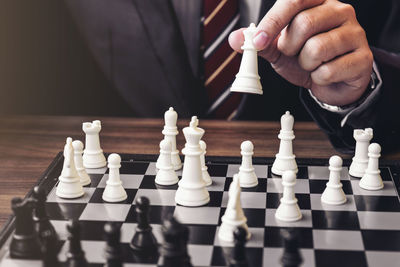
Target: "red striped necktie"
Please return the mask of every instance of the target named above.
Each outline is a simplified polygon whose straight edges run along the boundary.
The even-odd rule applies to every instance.
[[[228,38],[230,32],[237,28],[239,20],[239,6],[238,0],[204,0],[202,23],[203,27],[202,36],[202,44],[205,86],[208,98],[208,107],[207,115],[212,118],[225,119],[229,119],[234,116],[241,99],[242,95],[238,93],[232,93],[229,89],[239,69],[241,60],[241,55],[233,50],[229,45]]]

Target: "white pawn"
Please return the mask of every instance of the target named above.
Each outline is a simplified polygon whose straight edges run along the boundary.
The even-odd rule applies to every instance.
[[[285,111],[287,112],[281,117],[281,129],[278,138],[281,140],[278,154],[276,154],[276,158],[274,162],[271,170],[274,174],[278,175],[282,175],[286,171],[292,171],[296,173],[298,172],[297,164],[295,159],[295,155],[293,153],[293,146],[292,142],[295,137],[293,130],[294,118],[289,111]]]
[[[101,130],[101,122],[98,120],[92,122],[86,122],[82,124],[82,128],[86,135],[85,138],[85,148],[83,156],[83,164],[85,168],[101,168],[106,166],[107,164],[106,160],[100,145],[99,133]]]
[[[174,166],[172,165],[171,156],[171,142],[165,139],[160,142],[159,170],[156,175],[155,182],[156,184],[163,185],[172,185],[178,183],[179,180],[177,175],[174,170]]]
[[[82,156],[83,152],[83,144],[80,140],[76,140],[72,142],[72,145],[74,149],[74,162],[78,173],[80,177],[80,181],[82,185],[83,186],[88,185],[91,183],[91,179],[89,175],[87,173],[83,165],[83,160]]]
[[[177,118],[178,116],[176,111],[171,107],[170,106],[169,110],[164,113],[164,118],[165,124],[162,133],[164,135],[164,139],[170,141],[171,145],[171,160],[174,167],[174,171],[182,168],[182,164],[181,160],[179,156],[179,150],[177,150],[176,145],[176,137],[178,134],[177,122]],[[159,158],[156,163],[156,168],[160,169],[159,166]]]
[[[239,72],[238,72],[230,90],[234,92],[238,92],[258,94],[263,95],[262,87],[260,81],[260,77],[258,73],[257,52],[256,48],[254,47],[253,38],[256,33],[257,33],[257,29],[254,23],[251,23],[249,27],[243,31],[244,38],[245,40],[243,45],[241,48],[243,51]]]
[[[241,143],[241,148],[242,162],[240,167],[239,168],[239,172],[238,174],[240,183],[240,187],[247,188],[254,187],[258,185],[258,180],[254,170],[254,168],[252,164],[252,156],[254,153],[254,146],[252,142],[250,141],[245,141]]]
[[[298,201],[295,195],[294,191],[294,187],[296,183],[296,174],[292,171],[284,171],[282,178],[283,192],[283,196],[280,200],[280,204],[275,214],[276,219],[286,222],[292,222],[300,220],[302,216],[300,209],[297,203]]]
[[[84,194],[83,188],[80,182],[80,178],[75,166],[74,157],[74,150],[72,144],[72,138],[68,137],[66,140],[66,144],[64,148],[64,162],[62,171],[59,177],[59,182],[57,186],[56,193],[57,197],[65,198],[69,199],[76,198],[83,196]]]
[[[252,234],[248,231],[247,220],[244,214],[241,204],[240,196],[241,192],[238,174],[235,174],[229,188],[229,198],[226,210],[224,214],[221,219],[222,223],[219,229],[218,236],[220,240],[228,242],[234,242],[234,237],[233,233],[238,227],[242,227],[246,230],[247,234],[247,239],[249,239]]]
[[[352,159],[352,162],[349,169],[349,174],[354,177],[358,177],[360,178],[363,176],[368,165],[368,147],[373,136],[373,128],[366,128],[365,130],[359,129],[354,129],[353,136],[356,141],[355,151],[355,155]]]
[[[178,184],[178,188],[175,195],[175,202],[180,205],[185,206],[201,206],[209,203],[210,197],[203,179],[201,164],[201,155],[203,152],[200,147],[199,143],[205,131],[198,127],[198,120],[196,116],[193,116],[189,127],[185,127],[183,131],[186,141],[185,147],[182,151],[185,156],[182,177]]]
[[[343,204],[347,201],[346,197],[342,188],[342,183],[340,182],[340,178],[342,167],[342,163],[343,163],[342,159],[338,156],[335,155],[330,158],[329,162],[329,166],[330,174],[328,183],[326,184],[326,188],[323,193],[321,197],[321,201],[326,204],[333,205],[339,205]]]
[[[121,182],[119,170],[121,166],[121,158],[118,154],[114,153],[109,155],[108,159],[108,163],[109,173],[108,178],[105,189],[102,196],[102,199],[107,202],[119,202],[123,201],[127,199],[127,193],[123,187]]]
[[[369,190],[378,190],[383,188],[384,187],[380,173],[379,166],[379,159],[381,155],[380,153],[381,151],[381,147],[378,143],[373,143],[369,145],[368,149],[368,153],[369,159],[367,168],[365,171],[365,173],[361,179],[359,183],[359,186],[364,189]]]
[[[202,150],[201,160],[202,170],[202,175],[203,179],[206,184],[206,186],[210,186],[212,184],[212,180],[208,172],[208,168],[205,163],[206,145],[206,143],[202,140],[200,140],[200,147]]]

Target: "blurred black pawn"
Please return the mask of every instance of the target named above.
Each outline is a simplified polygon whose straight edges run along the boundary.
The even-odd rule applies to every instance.
[[[122,254],[120,240],[121,233],[120,232],[120,227],[115,223],[114,223],[108,222],[110,223],[106,223],[104,227],[104,231],[106,243],[105,253],[106,263],[103,267],[122,267]]]
[[[35,206],[34,210],[33,219],[35,223],[35,228],[40,240],[42,241],[43,237],[41,236],[46,235],[46,238],[53,238],[55,242],[58,238],[57,234],[53,226],[50,221],[46,211],[45,203],[47,198],[46,193],[43,187],[35,186],[34,188],[32,197],[35,201]]]
[[[46,231],[42,233],[41,237],[42,243],[43,263],[43,267],[57,267],[61,266],[58,260],[58,255],[60,248],[57,243],[57,240],[51,232],[52,231]]]
[[[23,200],[17,197],[12,199],[11,203],[11,207],[15,215],[15,231],[12,237],[10,248],[10,257],[14,258],[33,259],[41,259],[41,248],[39,239],[34,227],[34,223],[32,217],[32,212],[34,203],[31,199],[27,199]]]
[[[82,250],[80,236],[80,226],[78,221],[76,220],[71,220],[67,226],[67,229],[69,233],[69,250],[67,254],[67,266],[72,267],[84,267],[88,266],[88,264],[86,260],[84,251]]]
[[[140,197],[136,200],[135,205],[136,205],[135,210],[137,214],[137,220],[138,224],[134,235],[131,241],[130,245],[132,249],[141,254],[150,254],[155,255],[158,251],[158,246],[157,241],[152,232],[152,228],[149,223],[149,213],[150,203],[148,198],[144,197]]]
[[[187,227],[179,223],[172,215],[169,219],[165,220],[162,227],[162,231],[164,239],[164,243],[162,244],[160,256],[158,263],[158,267],[191,267],[190,257],[187,251],[187,246],[189,235],[189,231]]]
[[[232,251],[232,253],[229,264],[230,267],[247,267],[248,265],[246,255],[245,247],[247,239],[246,240],[247,234],[246,230],[242,227],[238,227],[234,232],[234,247]]]
[[[281,261],[283,267],[297,267],[301,265],[302,261],[303,261],[301,256],[300,253],[298,245],[298,238],[297,234],[294,229],[286,229],[281,231],[284,241],[284,252],[282,256]]]

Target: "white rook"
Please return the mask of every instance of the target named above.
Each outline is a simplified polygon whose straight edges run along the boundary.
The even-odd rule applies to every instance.
[[[82,128],[86,135],[85,142],[85,148],[83,156],[83,163],[85,168],[101,168],[106,166],[107,164],[106,160],[100,145],[99,133],[101,130],[101,122],[98,120],[92,122],[85,122],[82,124]]]
[[[352,162],[349,169],[349,173],[351,176],[360,178],[363,176],[366,169],[368,165],[368,147],[373,136],[373,128],[366,128],[365,130],[359,129],[354,129],[353,136],[356,141],[355,151],[355,155],[352,159]]]

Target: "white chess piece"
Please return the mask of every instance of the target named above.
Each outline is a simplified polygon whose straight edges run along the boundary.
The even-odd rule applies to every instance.
[[[202,169],[203,179],[206,184],[206,186],[210,186],[212,184],[212,180],[208,172],[208,168],[205,163],[206,145],[206,143],[202,140],[200,140],[200,147],[202,150],[203,151],[201,157],[201,161]]]
[[[160,142],[159,170],[156,175],[155,182],[156,184],[163,185],[172,185],[178,183],[179,180],[177,174],[175,173],[171,158],[171,142],[165,139]]]
[[[241,192],[239,181],[239,178],[237,174],[235,174],[229,188],[229,193],[228,191],[229,197],[227,207],[225,212],[221,219],[222,223],[219,229],[218,236],[220,240],[228,242],[234,242],[234,237],[233,233],[238,227],[242,227],[246,230],[247,234],[247,239],[249,239],[251,235],[248,229],[247,223],[247,219],[244,214],[241,204],[240,196]]]
[[[271,170],[274,174],[278,175],[282,175],[286,171],[292,171],[296,173],[298,172],[297,164],[295,159],[295,155],[293,153],[293,141],[295,137],[293,130],[294,119],[290,112],[286,110],[286,112],[281,118],[281,129],[278,137],[280,140],[280,145],[278,154],[276,154],[276,158],[274,162]]]
[[[90,122],[86,122],[82,124],[82,128],[86,135],[85,140],[85,148],[83,156],[83,163],[85,168],[101,168],[106,166],[107,164],[106,160],[100,145],[99,133],[101,130],[101,122],[98,120],[96,120],[91,123]]]
[[[253,42],[253,38],[257,31],[257,29],[254,23],[251,23],[249,27],[243,31],[245,41],[241,48],[243,51],[239,72],[238,72],[230,90],[233,92],[239,92],[257,94],[263,95],[262,87],[260,81],[260,77],[258,73],[257,52],[254,46]]]
[[[87,173],[83,165],[83,160],[82,156],[83,152],[83,144],[80,140],[76,140],[72,142],[72,145],[74,149],[74,161],[76,168],[77,171],[80,177],[80,181],[82,185],[83,186],[88,185],[91,183],[91,179],[89,175]]]
[[[368,165],[368,147],[373,136],[373,128],[366,128],[365,130],[359,129],[354,129],[353,136],[356,141],[355,151],[355,155],[352,159],[352,162],[349,169],[349,173],[351,176],[360,178],[363,176]]]
[[[103,200],[107,202],[119,202],[123,201],[127,199],[127,194],[125,190],[122,185],[122,180],[121,182],[119,170],[121,166],[121,158],[118,154],[114,153],[108,156],[108,163],[109,173],[105,188],[102,197]]]
[[[206,204],[210,201],[210,197],[203,179],[201,164],[201,157],[202,151],[199,142],[204,134],[204,130],[198,127],[198,120],[196,116],[193,116],[189,127],[185,127],[183,131],[186,141],[185,147],[182,151],[185,156],[182,177],[178,184],[178,188],[175,197],[175,203],[185,206],[201,206]]]
[[[326,204],[333,205],[339,205],[343,204],[347,201],[346,197],[342,188],[342,183],[340,182],[342,166],[343,160],[338,156],[335,155],[330,158],[329,162],[329,166],[330,174],[328,183],[326,184],[326,188],[323,193],[321,197],[321,201]]]
[[[64,148],[64,162],[62,171],[59,177],[59,182],[57,186],[56,193],[57,197],[65,198],[69,199],[76,198],[83,196],[84,194],[83,188],[80,182],[80,178],[75,166],[74,157],[74,150],[72,144],[72,138],[68,137],[66,140],[66,144]]]
[[[296,174],[292,171],[284,171],[282,178],[283,192],[283,196],[280,200],[280,204],[275,214],[276,219],[286,222],[292,222],[300,220],[302,217],[302,215],[297,202],[298,202],[294,192],[294,187],[296,183]]]
[[[252,164],[252,157],[254,153],[254,146],[252,142],[250,141],[245,141],[241,143],[241,148],[242,162],[240,167],[239,168],[239,172],[238,174],[240,183],[240,187],[247,188],[254,187],[258,185],[258,180],[254,170],[254,168]]]
[[[359,186],[364,189],[369,190],[378,190],[383,188],[384,187],[380,173],[379,166],[379,159],[381,155],[380,153],[381,151],[381,147],[378,143],[373,143],[369,145],[368,149],[368,153],[369,159],[367,169],[366,169],[364,174],[359,183]]]
[[[182,164],[181,160],[179,156],[179,150],[177,150],[176,145],[176,136],[178,135],[177,120],[178,116],[176,111],[171,107],[170,106],[169,110],[164,113],[164,118],[165,124],[162,133],[164,135],[164,139],[169,141],[170,142],[172,147],[171,150],[171,157],[172,163],[174,167],[174,171],[182,168]],[[156,168],[160,169],[159,168],[159,160],[157,160],[156,164]]]

